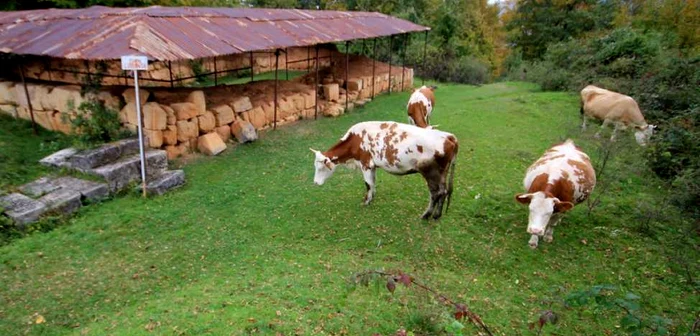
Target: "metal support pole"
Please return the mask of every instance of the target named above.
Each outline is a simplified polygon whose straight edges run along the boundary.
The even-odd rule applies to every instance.
[[[405,70],[406,71],[405,67],[405,63],[406,49],[407,44],[406,39],[407,41],[408,34],[404,34],[403,46],[402,57],[402,66],[401,85],[401,89],[402,93],[405,89],[404,84]]]
[[[170,85],[172,89],[174,86],[173,76],[172,69],[171,61],[168,61],[168,66],[170,81]]]
[[[376,80],[375,76],[376,64],[376,56],[377,38],[374,38],[373,46],[372,67],[372,94],[371,96],[373,100],[375,96],[375,86]]]
[[[141,109],[139,89],[138,78],[138,70],[133,70],[135,89],[136,106],[137,112],[138,132],[140,151],[141,166],[142,188],[142,196],[147,198],[146,183],[146,175],[144,145],[142,127]]]
[[[314,118],[317,119],[318,115],[318,99],[319,93],[318,95],[319,74],[319,47],[317,43],[315,46],[316,59],[315,62],[315,87],[314,85],[315,97],[314,106],[315,110],[315,114]]]
[[[274,112],[273,129],[276,129],[277,118],[278,98],[278,67],[280,51],[281,50],[277,49],[275,51],[275,77],[274,98]]]
[[[289,78],[288,65],[289,65],[288,60],[288,50],[286,47],[284,52],[285,54],[285,71],[286,79],[288,82]]]
[[[310,47],[307,46],[307,74],[311,71],[310,64]]]
[[[32,127],[34,135],[38,135],[37,131],[36,124],[33,111],[33,108],[25,79],[25,76],[23,64],[20,63],[18,66],[20,71],[20,74],[24,89],[25,95],[28,105],[30,113],[31,123],[32,121]]]
[[[250,73],[251,79],[250,81],[253,82],[254,80],[254,64],[253,53],[251,50],[249,60],[250,65],[250,69],[251,75]]]
[[[348,112],[349,98],[349,87],[348,83],[349,67],[349,49],[350,41],[346,41],[345,48],[346,55],[345,70],[345,93],[346,97],[345,106],[345,110],[346,114]]]
[[[389,56],[389,69],[388,88],[388,94],[390,95],[392,91],[392,84],[391,75],[392,61],[393,45],[393,41],[394,35],[390,36]]]
[[[215,86],[218,86],[218,76],[217,63],[217,59],[215,55],[214,57],[214,80]]]
[[[425,32],[424,45],[423,55],[422,68],[422,75],[421,80],[422,78],[422,84],[420,85],[424,85],[426,74],[426,70],[425,66],[427,49],[428,37],[428,33],[430,32],[426,30]]]

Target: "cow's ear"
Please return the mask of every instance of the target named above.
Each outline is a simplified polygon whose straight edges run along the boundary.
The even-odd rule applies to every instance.
[[[574,206],[575,205],[571,202],[562,202],[557,200],[554,205],[555,209],[555,212],[563,213],[564,212],[571,210]]]
[[[333,169],[335,165],[330,159],[326,158],[324,161],[325,166],[329,169],[332,170],[333,170]]]
[[[531,200],[532,194],[528,193],[519,193],[521,194],[516,194],[515,199],[517,201],[522,204],[529,205]]]

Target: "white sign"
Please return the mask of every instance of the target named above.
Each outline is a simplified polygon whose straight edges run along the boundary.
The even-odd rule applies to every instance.
[[[148,70],[148,58],[145,56],[121,56],[121,64],[122,70]]]

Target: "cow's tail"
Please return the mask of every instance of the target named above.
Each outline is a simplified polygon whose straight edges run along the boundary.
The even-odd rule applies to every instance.
[[[451,196],[453,191],[454,181],[454,176],[456,168],[456,161],[459,147],[457,142],[455,140],[455,147],[454,154],[451,161],[449,169],[449,175],[447,185],[447,189],[446,204],[445,213],[448,212],[451,201]]]

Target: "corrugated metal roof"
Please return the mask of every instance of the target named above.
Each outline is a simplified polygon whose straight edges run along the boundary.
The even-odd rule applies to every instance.
[[[6,53],[49,56],[60,58],[96,60],[119,59],[122,55],[138,54],[147,56],[153,60],[171,60],[192,59],[280,48],[295,47],[358,39],[388,36],[401,33],[425,31],[430,28],[379,13],[280,9],[174,7],[115,8],[96,6],[83,9],[55,9],[9,12],[0,12],[0,53]]]

